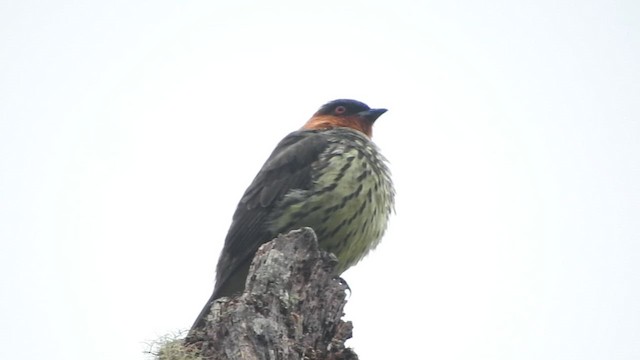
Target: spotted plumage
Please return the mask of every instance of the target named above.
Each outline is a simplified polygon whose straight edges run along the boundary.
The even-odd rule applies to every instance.
[[[386,229],[387,221],[394,204],[394,191],[385,159],[371,140],[373,122],[387,109],[370,109],[366,104],[352,100],[335,100],[322,106],[301,129],[286,136],[276,147],[242,197],[237,208],[217,265],[216,284],[213,294],[194,324],[192,330],[203,326],[205,317],[212,303],[216,298],[234,295],[242,291],[250,263],[259,246],[282,233],[302,227],[311,227],[316,231],[320,247],[333,253],[338,257],[337,273],[339,274],[356,263],[378,244]]]

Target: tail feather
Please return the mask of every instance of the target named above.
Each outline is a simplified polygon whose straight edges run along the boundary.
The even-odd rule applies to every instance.
[[[217,283],[211,296],[196,319],[192,326],[188,336],[189,337],[196,331],[204,328],[206,324],[206,319],[210,312],[213,304],[216,299],[223,297],[231,297],[240,295],[244,290],[249,268],[250,260],[245,263],[230,277],[221,283]]]

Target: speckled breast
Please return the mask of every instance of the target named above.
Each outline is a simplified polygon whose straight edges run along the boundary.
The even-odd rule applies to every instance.
[[[333,252],[339,259],[337,270],[339,274],[356,263],[378,244],[386,230],[388,219],[394,205],[394,191],[385,157],[380,154],[375,144],[358,131],[345,128],[339,128],[324,131],[330,144],[313,165],[313,184],[309,190],[295,190],[285,195],[283,202],[287,204],[286,213],[278,214],[271,220],[271,228],[276,234],[306,226],[313,228],[318,236],[320,246],[325,250]]]

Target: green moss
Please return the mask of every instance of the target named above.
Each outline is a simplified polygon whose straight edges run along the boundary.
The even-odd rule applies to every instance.
[[[185,333],[184,331],[165,335],[148,343],[148,350],[144,352],[149,355],[151,360],[202,360],[199,353],[198,349],[192,346],[185,346],[183,340]]]

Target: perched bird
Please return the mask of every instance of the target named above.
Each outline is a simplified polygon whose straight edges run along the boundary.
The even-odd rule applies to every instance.
[[[312,227],[316,233],[321,248],[334,254],[338,257],[337,276],[356,263],[378,244],[386,229],[388,219],[394,205],[394,190],[385,159],[371,140],[373,124],[387,109],[372,109],[360,101],[340,99],[325,104],[312,116],[300,130],[290,133],[278,144],[242,197],[237,207],[217,265],[216,284],[212,295],[192,327],[192,331],[202,328],[213,301],[219,297],[236,295],[242,292],[252,258],[259,247],[282,233],[303,227]]]

